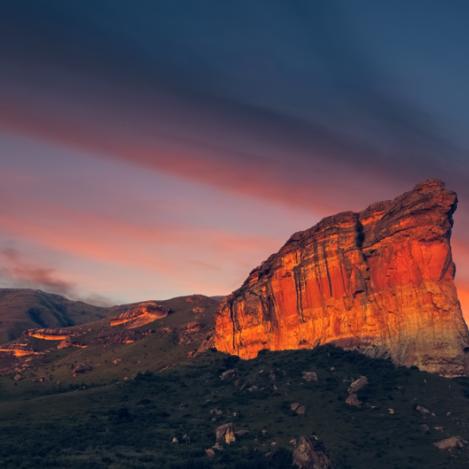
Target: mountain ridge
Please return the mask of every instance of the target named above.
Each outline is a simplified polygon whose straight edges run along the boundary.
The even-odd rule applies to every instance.
[[[0,343],[8,342],[19,337],[24,330],[37,327],[66,327],[84,323],[105,317],[108,308],[89,304],[82,301],[69,299],[61,295],[46,292],[42,290],[22,288],[0,288]]]

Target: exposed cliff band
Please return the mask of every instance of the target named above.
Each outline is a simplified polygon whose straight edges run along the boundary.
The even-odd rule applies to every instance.
[[[441,181],[430,180],[391,201],[376,203],[360,213],[346,212],[326,218],[310,229],[294,234],[279,251],[253,270],[241,288],[231,294],[221,306],[216,318],[215,344],[218,350],[252,359],[262,349],[279,350],[315,347],[320,344],[332,343],[345,348],[357,349],[374,356],[389,356],[396,364],[415,365],[424,370],[450,376],[465,374],[465,350],[469,345],[469,333],[463,318],[454,283],[455,267],[452,258],[450,243],[452,217],[457,205],[456,193],[447,190]]]

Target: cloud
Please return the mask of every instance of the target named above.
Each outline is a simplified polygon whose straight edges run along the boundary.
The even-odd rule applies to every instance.
[[[422,49],[406,39],[403,24],[420,6],[390,7],[400,13],[391,42],[384,32],[393,25],[383,4],[377,17],[369,16],[372,6],[358,8],[345,2],[213,1],[195,6],[188,2],[144,2],[136,9],[119,0],[96,7],[95,2],[63,2],[52,0],[45,6],[29,2],[28,8],[11,1],[0,16],[0,131],[55,144],[62,152],[77,149],[115,164],[109,166],[146,168],[159,176],[169,174],[244,198],[255,199],[288,209],[301,207],[304,212],[325,215],[347,209],[361,209],[371,201],[391,197],[428,177],[440,177],[460,194],[461,201],[469,200],[469,169],[462,151],[445,132],[449,123],[428,112],[426,105],[449,95],[451,81],[439,80],[443,54],[434,54],[425,62],[434,37],[443,36],[449,51],[460,51],[453,39],[456,16],[467,17],[455,8],[450,21],[438,13],[438,6],[426,7],[425,22],[410,21],[412,30],[425,43]],[[256,259],[267,247],[264,239],[195,228],[189,215],[187,226],[148,226],[81,214],[59,213],[48,203],[35,203],[29,195],[23,220],[14,210],[0,218],[1,228],[17,236],[90,262],[95,261],[141,270],[146,275],[160,273],[173,279],[187,274],[182,256],[208,273],[218,261]],[[462,203],[457,215],[456,236],[468,245],[469,210]],[[429,72],[419,87],[414,68]],[[352,21],[350,10],[366,12],[358,23]],[[128,180],[114,181],[124,195],[128,191]],[[70,173],[82,163],[76,155],[70,167]],[[63,226],[47,226],[49,219],[64,221]],[[423,99],[414,88],[431,90]],[[408,74],[407,85],[395,72]],[[449,76],[465,76],[448,67]],[[39,194],[53,190],[45,183]],[[171,206],[171,191],[164,195]],[[175,245],[182,251],[172,257]],[[372,32],[373,24],[384,31]],[[35,212],[45,216],[32,220]],[[433,28],[432,18],[442,30]]]
[[[33,264],[26,261],[19,251],[13,248],[4,248],[0,250],[0,258],[3,264],[0,270],[0,274],[9,285],[17,287],[24,287],[38,289],[43,289],[49,292],[57,293],[63,295],[71,295],[74,291],[74,285],[70,282],[61,278],[55,269],[48,267]]]
[[[290,8],[276,2],[268,8],[281,35],[273,34],[272,20],[266,21],[262,2],[254,6],[242,4],[234,8],[213,5],[210,17],[193,10],[189,28],[181,28],[176,37],[172,24],[185,24],[186,18],[179,8],[163,1],[158,9],[146,3],[140,12],[127,11],[123,2],[107,13],[118,22],[125,18],[129,30],[138,25],[135,37],[120,35],[104,21],[99,10],[96,22],[87,21],[89,4],[71,20],[69,9],[56,2],[50,7],[54,15],[37,9],[42,22],[29,20],[14,6],[7,10],[5,22],[22,25],[15,31],[5,26],[4,56],[6,75],[2,76],[0,128],[92,152],[98,156],[118,160],[215,186],[229,192],[266,199],[278,203],[332,211],[336,200],[345,196],[352,204],[360,201],[360,188],[385,181],[409,185],[429,176],[439,176],[466,194],[467,168],[460,164],[457,172],[446,161],[452,159],[455,165],[463,152],[447,138],[436,121],[410,99],[370,57],[369,52],[356,38],[345,11],[328,4],[315,4],[312,8],[301,2]],[[253,21],[228,22],[222,45],[217,46],[218,23],[228,16],[239,19],[253,17]],[[272,76],[267,62],[283,64]],[[146,43],[158,31],[150,49]],[[232,55],[222,54],[219,48],[233,51]],[[35,58],[39,49],[42,60],[39,65]],[[239,80],[229,79],[233,73],[240,74]],[[269,87],[257,88],[268,79]],[[100,62],[94,55],[93,50],[99,50]],[[99,28],[105,28],[107,42]],[[96,41],[92,48],[87,47],[89,41]],[[146,21],[146,15],[159,26]],[[135,55],[131,46],[142,52]]]

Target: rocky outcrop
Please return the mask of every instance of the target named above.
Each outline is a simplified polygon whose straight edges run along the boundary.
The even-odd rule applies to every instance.
[[[252,359],[262,349],[277,350],[308,348],[331,342],[346,349],[357,349],[373,356],[389,356],[396,363],[450,376],[462,375],[465,371],[464,351],[469,345],[468,329],[463,319],[454,283],[455,267],[452,258],[450,243],[452,217],[457,205],[456,193],[447,190],[441,181],[429,180],[393,200],[374,204],[360,213],[346,212],[326,218],[308,230],[294,234],[280,250],[251,272],[244,284],[224,301],[216,317],[215,345],[218,350]]]
[[[19,344],[7,344],[0,347],[0,354],[7,354],[17,358],[28,357],[41,354],[41,352],[37,352],[28,347],[28,344]]]
[[[62,341],[70,339],[71,335],[70,330],[64,329],[53,329],[49,328],[47,329],[33,329],[26,331],[26,335],[30,337],[42,340],[51,341]]]
[[[128,329],[133,329],[138,328],[158,320],[166,318],[169,312],[170,311],[152,300],[147,302],[143,302],[120,314],[117,318],[111,319],[110,324],[113,327],[122,325]]]

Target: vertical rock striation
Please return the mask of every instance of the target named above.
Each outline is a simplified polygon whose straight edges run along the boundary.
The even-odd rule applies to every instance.
[[[215,344],[218,350],[252,359],[262,349],[277,350],[309,348],[328,342],[348,349],[357,349],[373,356],[389,356],[396,364],[415,365],[422,369],[448,376],[465,374],[464,349],[469,347],[469,333],[463,318],[454,283],[455,267],[452,258],[450,243],[452,217],[457,205],[456,193],[447,190],[441,181],[429,180],[391,201],[376,203],[359,213],[346,212],[326,218],[310,229],[294,234],[280,250],[251,272],[242,287],[230,295],[221,306],[216,318]]]

